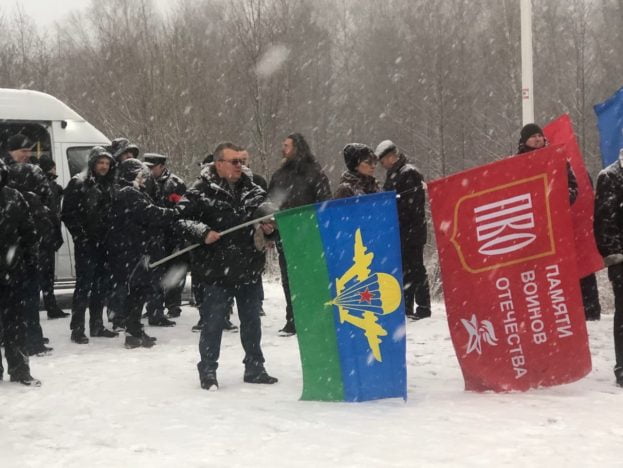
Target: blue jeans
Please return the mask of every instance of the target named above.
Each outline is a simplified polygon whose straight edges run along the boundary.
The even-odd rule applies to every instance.
[[[228,286],[209,284],[202,282],[198,284],[203,298],[200,304],[200,311],[202,326],[199,343],[199,349],[201,360],[197,365],[200,377],[217,369],[224,323],[228,312],[228,305],[235,297],[240,321],[240,336],[245,355],[243,362],[247,372],[253,373],[263,369],[264,358],[261,349],[261,327],[260,312],[262,304],[261,293],[261,280],[256,281],[258,282]]]

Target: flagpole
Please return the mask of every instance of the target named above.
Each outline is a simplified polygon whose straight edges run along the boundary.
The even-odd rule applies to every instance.
[[[534,108],[533,85],[533,59],[532,36],[532,0],[520,0],[521,34],[521,53],[522,75],[522,117],[523,125],[530,123],[534,123]]]

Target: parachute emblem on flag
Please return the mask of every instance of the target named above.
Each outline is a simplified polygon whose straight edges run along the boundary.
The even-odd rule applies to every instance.
[[[380,346],[382,342],[381,337],[387,336],[387,332],[378,322],[378,317],[395,312],[400,306],[402,299],[402,291],[399,283],[394,276],[387,273],[371,273],[370,266],[374,257],[374,252],[367,252],[367,247],[364,245],[360,227],[355,233],[353,265],[340,277],[336,279],[336,288],[337,296],[329,304],[338,307],[340,323],[348,323],[364,331],[373,356],[377,361],[382,362],[382,356]]]
[[[475,314],[473,314],[470,320],[460,319],[469,334],[469,339],[466,353],[469,354],[475,350],[479,356],[482,352],[481,340],[483,340],[491,346],[497,346],[497,340],[492,323],[488,320],[482,320],[479,327],[478,322]]]

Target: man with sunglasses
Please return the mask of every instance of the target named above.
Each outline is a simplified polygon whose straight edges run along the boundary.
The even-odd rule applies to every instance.
[[[216,373],[224,324],[232,298],[236,300],[240,321],[240,337],[245,353],[243,382],[261,384],[275,384],[277,380],[266,372],[260,343],[261,339],[261,277],[265,262],[265,253],[256,248],[253,239],[254,229],[252,225],[235,231],[221,237],[220,232],[272,212],[270,205],[265,203],[266,192],[252,181],[243,171],[242,160],[239,156],[239,148],[231,142],[225,142],[218,145],[214,152],[214,163],[205,166],[199,178],[188,190],[178,205],[182,214],[181,228],[191,242],[201,242],[205,245],[191,252],[191,267],[193,279],[197,279],[203,300],[200,305],[201,321],[202,325],[199,346],[201,360],[198,365],[201,387],[207,390],[214,390],[218,388]],[[261,228],[267,236],[274,234],[274,225],[266,223]]]

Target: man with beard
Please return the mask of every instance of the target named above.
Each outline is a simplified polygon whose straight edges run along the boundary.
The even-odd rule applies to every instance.
[[[406,316],[414,321],[432,316],[428,278],[423,259],[424,248],[427,240],[427,231],[425,211],[425,187],[422,174],[410,163],[391,140],[385,140],[378,145],[375,152],[387,174],[383,189],[387,191],[396,191],[398,198],[397,202],[402,254],[403,276],[403,285]],[[417,306],[414,313],[414,300]]]
[[[140,347],[153,347],[155,340],[144,332],[140,321],[142,311],[154,282],[154,272],[147,266],[154,255],[154,244],[161,239],[153,236],[153,232],[173,225],[179,216],[177,210],[156,206],[145,192],[145,181],[150,177],[149,168],[137,159],[130,159],[121,163],[117,171],[118,180],[120,187],[113,206],[112,230],[117,240],[115,249],[110,251],[110,260],[113,277],[118,284],[125,284],[128,292],[125,347],[129,349]]]
[[[73,177],[66,188],[62,209],[62,219],[72,236],[75,249],[76,284],[73,297],[71,325],[71,341],[78,344],[86,344],[90,341],[85,334],[85,316],[87,305],[89,309],[90,337],[113,338],[119,334],[105,328],[103,324],[103,311],[106,297],[109,275],[107,268],[107,254],[106,239],[108,235],[113,194],[113,176],[111,170],[114,163],[113,157],[102,147],[96,146],[89,153],[88,166],[83,172]]]
[[[27,281],[25,263],[33,259],[25,254],[37,249],[38,237],[29,208],[24,198],[17,190],[7,187],[8,170],[4,161],[0,159],[0,235],[0,334],[4,339],[5,354],[7,362],[7,368],[11,382],[18,382],[28,386],[40,386],[41,382],[31,376],[28,355],[26,349],[26,332],[23,317],[23,283]],[[2,357],[0,352],[0,380],[3,379]]]
[[[54,226],[50,204],[51,196],[49,184],[40,168],[29,163],[33,142],[23,134],[15,134],[7,140],[6,149],[3,159],[8,168],[8,178],[7,185],[19,191],[25,199],[33,219],[37,231],[40,237],[54,230]],[[27,257],[24,263],[26,273],[21,284],[21,295],[23,311],[22,318],[26,325],[26,352],[30,355],[45,355],[53,350],[45,344],[49,341],[43,335],[40,323],[39,304],[39,243],[35,248],[29,249],[23,253]]]
[[[293,133],[284,140],[282,146],[283,164],[273,175],[268,186],[268,195],[271,202],[281,210],[324,201],[331,199],[331,191],[328,179],[312,153],[308,144],[303,136],[298,133]],[[277,245],[282,283],[286,300],[286,323],[280,331],[281,336],[291,336],[296,333],[286,263],[281,242],[277,241]]]
[[[214,152],[214,164],[205,166],[198,181],[193,184],[179,204],[184,220],[178,223],[192,241],[206,244],[192,252],[191,265],[193,276],[199,283],[204,298],[200,304],[202,326],[199,347],[201,359],[198,365],[201,387],[209,391],[218,388],[216,373],[224,325],[228,310],[228,304],[235,297],[239,313],[241,342],[245,352],[243,381],[248,383],[263,384],[274,384],[278,380],[266,373],[261,345],[261,277],[265,262],[265,253],[256,248],[253,238],[254,226],[242,228],[221,237],[220,232],[254,219],[273,210],[265,203],[266,193],[242,171],[242,160],[238,156],[238,147],[228,141],[218,145]],[[273,235],[274,227],[270,224],[261,224],[261,228],[266,235]]]

